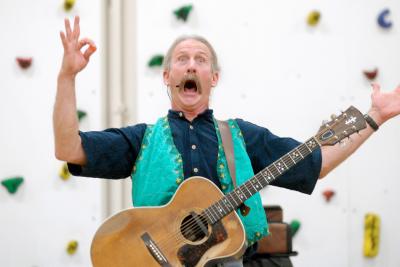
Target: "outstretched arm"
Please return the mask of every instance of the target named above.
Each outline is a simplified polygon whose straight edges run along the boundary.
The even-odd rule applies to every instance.
[[[367,114],[380,126],[388,120],[400,114],[400,84],[397,88],[390,92],[381,92],[379,84],[372,84],[373,90],[371,97],[371,107]],[[344,147],[339,147],[338,145],[332,146],[326,146],[322,147],[322,165],[320,174],[320,178],[322,178],[346,159],[360,147],[372,134],[374,131],[367,123],[367,127],[365,130],[361,131],[359,135],[356,134],[351,137],[352,141]]]
[[[75,88],[75,78],[78,72],[84,69],[88,63],[91,55],[96,51],[96,46],[90,39],[84,38],[79,40],[80,31],[79,24],[79,17],[75,17],[73,30],[71,28],[69,20],[65,18],[65,33],[61,31],[60,36],[64,50],[62,64],[57,81],[57,90],[55,103],[53,113],[53,125],[55,145],[55,154],[57,159],[81,165],[86,165],[86,157],[81,143],[81,139],[78,133],[79,129],[79,124],[77,114]],[[88,46],[84,52],[80,50],[86,46]]]

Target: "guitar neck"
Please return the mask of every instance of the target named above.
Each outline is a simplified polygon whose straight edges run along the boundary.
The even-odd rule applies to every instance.
[[[279,177],[305,158],[320,146],[320,145],[316,138],[312,137],[304,143],[298,146],[265,168],[243,184],[232,191],[211,206],[204,210],[203,214],[211,224],[212,224],[218,221],[234,210],[241,206],[245,201],[253,195],[261,190]]]

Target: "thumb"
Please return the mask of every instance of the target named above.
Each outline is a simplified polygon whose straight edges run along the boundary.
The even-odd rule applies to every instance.
[[[90,56],[97,50],[97,47],[95,46],[90,45],[85,51],[83,55],[87,61],[88,59],[89,61]]]

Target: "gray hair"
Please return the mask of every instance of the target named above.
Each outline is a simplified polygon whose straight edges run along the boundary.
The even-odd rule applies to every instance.
[[[218,63],[218,59],[215,51],[211,44],[203,37],[196,35],[185,35],[177,38],[173,43],[168,50],[163,63],[163,68],[165,71],[169,71],[171,66],[172,53],[178,44],[186,40],[192,39],[200,42],[207,46],[210,51],[212,57],[211,62],[212,71],[215,72],[219,72],[220,68]]]

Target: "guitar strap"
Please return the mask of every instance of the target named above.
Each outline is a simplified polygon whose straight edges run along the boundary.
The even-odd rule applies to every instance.
[[[237,186],[236,179],[236,171],[235,166],[234,153],[232,137],[227,121],[223,121],[217,120],[218,125],[220,132],[224,151],[228,166],[229,171],[232,181],[234,188],[238,187]],[[246,216],[250,210],[250,208],[243,203],[239,208],[242,215]]]
[[[219,127],[224,151],[227,162],[230,175],[231,176],[234,188],[238,187],[237,186],[236,179],[236,172],[235,167],[234,154],[232,136],[229,127],[228,122],[224,121],[217,120],[218,126]]]

